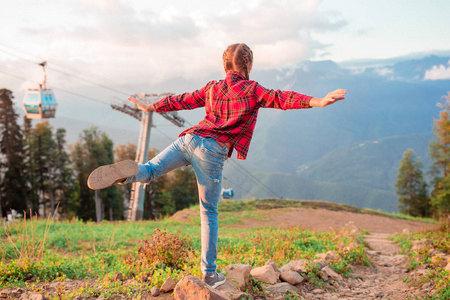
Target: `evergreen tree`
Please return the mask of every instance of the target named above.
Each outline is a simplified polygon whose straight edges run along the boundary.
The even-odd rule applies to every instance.
[[[125,160],[135,160],[136,156],[137,147],[136,144],[132,143],[128,143],[127,145],[120,145],[115,148],[114,152],[116,157],[115,161],[117,162]],[[122,194],[124,199],[124,203],[129,204],[130,195],[131,191],[131,184],[126,184],[128,185],[118,186],[118,187]]]
[[[32,167],[30,176],[33,180],[33,187],[39,198],[38,207],[42,209],[43,217],[47,216],[47,213],[53,214],[56,207],[55,192],[55,161],[57,158],[56,143],[53,137],[52,127],[45,121],[40,123],[37,123],[35,127],[31,129],[28,135],[27,143],[31,149],[31,160],[30,164]],[[33,203],[33,209],[36,209],[36,203]],[[47,211],[47,206],[51,210]]]
[[[422,172],[422,164],[415,156],[412,149],[408,149],[404,154],[398,171],[396,185],[395,183],[396,193],[400,196],[398,199],[400,212],[413,216],[417,216],[424,217],[429,216],[430,212],[431,212],[430,201],[427,195],[427,185]]]
[[[0,175],[1,173],[0,192],[1,210],[0,215],[5,215],[10,209],[14,209],[20,212],[27,210],[26,197],[26,186],[24,183],[23,171],[24,165],[23,150],[23,141],[22,132],[17,122],[17,115],[14,109],[12,92],[6,89],[0,89]]]
[[[66,130],[62,128],[58,128],[56,132],[56,146],[55,169],[54,179],[55,181],[55,189],[57,192],[57,200],[60,204],[63,215],[67,217],[67,203],[68,195],[72,192],[73,188],[72,180],[73,176],[73,172],[70,167],[70,160],[65,148],[66,146],[66,142],[65,138]]]
[[[24,181],[26,184],[26,196],[28,204],[29,209],[31,209],[31,215],[38,214],[39,208],[39,198],[34,170],[35,169],[34,162],[34,156],[33,152],[34,150],[31,144],[32,128],[31,119],[26,118],[26,115],[24,118],[23,130],[23,134],[24,156]]]
[[[88,130],[84,130],[79,141],[73,146],[71,154],[71,159],[74,165],[76,176],[77,191],[75,194],[73,205],[77,212],[77,215],[84,220],[96,220],[94,197],[94,192],[87,187],[87,179],[90,173],[96,168],[103,165],[114,163],[113,142],[104,132],[100,132],[96,127],[92,127]],[[113,214],[112,219],[119,219],[123,218],[123,199],[118,191],[117,186],[113,186],[106,189],[99,191],[99,195],[103,202],[102,216],[104,219],[105,211],[112,211]]]
[[[450,120],[449,116],[450,108],[450,93],[446,98],[446,102],[442,106],[443,109],[440,113],[440,119],[434,121],[434,127],[433,129],[435,136],[429,144],[429,154],[433,162],[430,171],[432,178],[433,189],[431,195],[432,206],[437,213],[450,213]]]
[[[187,208],[192,205],[198,203],[198,190],[197,183],[194,170],[191,166],[186,166],[175,170],[170,185],[169,190],[175,204],[176,211],[181,210]]]

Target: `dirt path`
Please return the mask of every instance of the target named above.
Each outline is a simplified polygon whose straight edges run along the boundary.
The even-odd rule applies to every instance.
[[[401,233],[405,230],[412,232],[432,226],[433,224],[419,221],[413,221],[380,215],[366,214],[344,211],[333,211],[319,208],[315,209],[311,208],[279,208],[281,209],[259,210],[254,213],[260,216],[259,220],[243,220],[243,224],[233,226],[245,228],[264,226],[285,227],[297,226],[308,230],[321,231],[328,231],[332,228],[336,229],[340,229],[351,221],[357,228],[367,230],[371,233]],[[189,211],[192,214],[198,214],[198,212]],[[188,212],[184,212],[186,215]]]
[[[337,299],[342,300],[349,299],[388,299],[392,300],[417,299],[423,299],[420,295],[420,291],[413,288],[403,281],[406,276],[407,265],[406,256],[398,254],[400,249],[397,245],[388,240],[390,234],[382,233],[375,233],[368,236],[366,240],[370,248],[368,254],[374,266],[361,266],[357,267],[353,274],[354,279],[345,279],[338,285],[336,285],[333,293],[327,293],[323,295],[315,295],[306,299]]]
[[[316,231],[327,231],[333,228],[338,230],[351,221],[357,228],[369,230],[370,235],[366,236],[366,241],[369,247],[368,254],[373,266],[356,266],[352,278],[345,278],[339,282],[332,281],[328,286],[302,295],[309,300],[329,299],[334,300],[367,299],[388,299],[392,300],[417,299],[423,299],[425,295],[420,289],[412,287],[406,283],[408,262],[405,256],[399,254],[401,248],[389,240],[389,236],[395,233],[418,231],[431,226],[433,224],[417,221],[410,221],[386,216],[365,214],[342,211],[334,211],[323,209],[301,208],[287,208],[257,211],[258,220],[244,220],[243,224],[233,226],[244,228],[264,226],[287,227],[295,226]],[[193,217],[197,212],[189,211],[184,213]]]

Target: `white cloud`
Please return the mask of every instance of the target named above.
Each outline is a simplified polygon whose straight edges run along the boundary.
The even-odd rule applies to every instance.
[[[430,69],[426,71],[424,78],[426,80],[435,80],[450,79],[450,61],[449,59],[448,66],[449,67],[443,66],[445,65],[434,66]]]
[[[393,74],[393,69],[385,67],[383,68],[377,68],[376,67],[375,72],[381,76],[385,76],[388,75]]]
[[[289,0],[254,0],[246,2],[231,0],[226,3],[202,0],[184,1],[148,1],[100,0],[96,1],[80,0],[51,0],[37,4],[34,0],[8,1],[0,12],[0,41],[30,54],[49,60],[49,67],[52,62],[63,63],[83,72],[84,70],[122,81],[133,82],[142,82],[146,80],[153,83],[175,77],[199,77],[221,69],[221,54],[227,45],[236,42],[245,42],[253,49],[255,57],[254,69],[282,68],[294,65],[298,62],[312,57],[316,49],[325,48],[310,36],[310,32],[339,30],[345,23],[341,21],[332,21],[317,13],[320,0],[293,1]],[[6,56],[0,52],[0,58],[17,59]]]

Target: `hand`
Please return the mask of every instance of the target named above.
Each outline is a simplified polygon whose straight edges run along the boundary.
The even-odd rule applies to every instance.
[[[130,97],[127,99],[137,105],[139,109],[145,112],[152,111],[154,111],[153,105],[151,104],[146,104],[132,97]]]
[[[322,98],[312,98],[310,101],[310,106],[315,107],[324,107],[331,104],[335,103],[336,101],[345,99],[346,90],[344,89],[338,89],[334,91],[329,93],[328,93],[326,97]]]

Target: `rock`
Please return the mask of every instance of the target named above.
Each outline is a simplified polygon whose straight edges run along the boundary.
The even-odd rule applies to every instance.
[[[299,293],[299,289],[296,287],[286,282],[281,282],[283,283],[279,283],[266,287],[265,290],[270,292],[273,293],[286,293],[291,291],[292,292]]]
[[[174,299],[177,300],[198,299],[221,300],[231,300],[230,298],[224,295],[220,292],[212,288],[197,277],[190,275],[188,275],[181,280],[176,286],[174,292]]]
[[[123,275],[122,273],[118,273],[115,277],[115,281],[123,281],[124,280]]]
[[[328,276],[325,272],[321,270],[318,275],[319,275],[319,276],[322,280],[326,282],[327,280],[328,282]]]
[[[306,273],[306,270],[304,261],[298,260],[296,261],[292,261],[280,268],[281,273],[287,271],[294,271],[300,273]]]
[[[269,259],[265,264],[265,265],[269,265],[273,267],[274,270],[278,269],[277,268],[276,263],[273,259]]]
[[[160,294],[160,290],[159,288],[155,286],[156,287],[152,287],[150,291],[151,296],[154,297],[158,297]]]
[[[315,255],[316,258],[321,259],[325,259],[327,255],[324,253],[319,253]]]
[[[6,293],[3,293],[3,291],[0,295],[0,298],[9,298],[7,299],[14,298],[20,298],[25,291],[24,289],[18,288],[19,289],[14,289]]]
[[[429,249],[429,252],[428,250],[430,257],[435,256],[445,257],[446,255],[446,254],[442,252],[435,249]]]
[[[445,266],[448,264],[447,261],[438,256],[434,256],[431,258],[431,262],[435,265],[441,268],[447,267]]]
[[[6,298],[7,298],[7,293],[2,291],[0,291],[0,297],[1,299]]]
[[[411,250],[416,252],[416,253],[420,252],[424,252],[427,251],[427,248],[432,245],[432,241],[428,239],[419,239],[421,240],[417,240],[413,241],[413,245],[411,249]]]
[[[315,289],[311,292],[314,294],[323,294],[325,291],[321,289]]]
[[[316,257],[320,259],[322,259],[326,261],[332,261],[337,260],[338,256],[332,251],[328,251],[327,253],[322,253],[316,254]]]
[[[329,258],[331,261],[338,260],[340,257],[333,251],[331,250],[326,253]]]
[[[269,265],[265,265],[267,266],[253,268],[250,273],[255,279],[261,282],[273,285],[277,282],[277,275],[274,269]]]
[[[28,293],[23,293],[19,299],[24,300],[29,300],[29,298],[27,294]]]
[[[373,256],[377,255],[381,255],[381,252],[380,251],[366,250],[365,249],[365,253],[368,255]]]
[[[222,292],[222,293],[227,295],[230,299],[235,300],[243,300],[252,299],[252,295],[247,295],[239,289],[235,288],[231,282],[227,280],[225,283],[217,287],[216,290]]]
[[[225,267],[224,270],[227,273],[226,278],[231,282],[234,287],[242,291],[245,291],[247,284],[248,286],[249,281],[250,273],[252,269],[252,266],[243,264],[236,264]]]
[[[161,287],[160,290],[160,292],[167,293],[171,291],[175,288],[176,284],[173,278],[169,276],[165,281]]]
[[[433,284],[432,282],[427,282],[429,283],[426,283],[422,285],[422,289],[425,289],[430,288],[434,285]]]
[[[95,300],[105,300],[105,298],[102,294],[101,296],[100,296]]]
[[[327,261],[323,259],[315,259],[317,260],[313,260],[312,263],[316,265],[321,269],[324,267],[329,265]]]
[[[445,268],[446,271],[450,272],[450,264],[449,262]]]
[[[280,278],[283,281],[287,282],[292,285],[295,285],[300,283],[304,281],[304,279],[298,272],[292,271],[286,271],[281,273]]]
[[[435,265],[442,268],[445,268],[448,262],[448,258],[446,254],[440,251],[434,249],[430,249],[429,253],[431,257],[431,262]]]
[[[337,281],[339,281],[343,280],[342,276],[337,273],[332,269],[328,266],[322,268],[322,272],[323,271],[330,277]]]
[[[404,228],[402,231],[403,236],[404,235],[408,235],[410,232],[408,228]]]
[[[361,279],[361,280],[363,279],[362,275],[355,273],[349,273],[349,276],[354,278],[357,279]]]
[[[44,296],[45,295],[39,294],[32,294],[29,296],[29,300],[47,300],[49,299]]]

